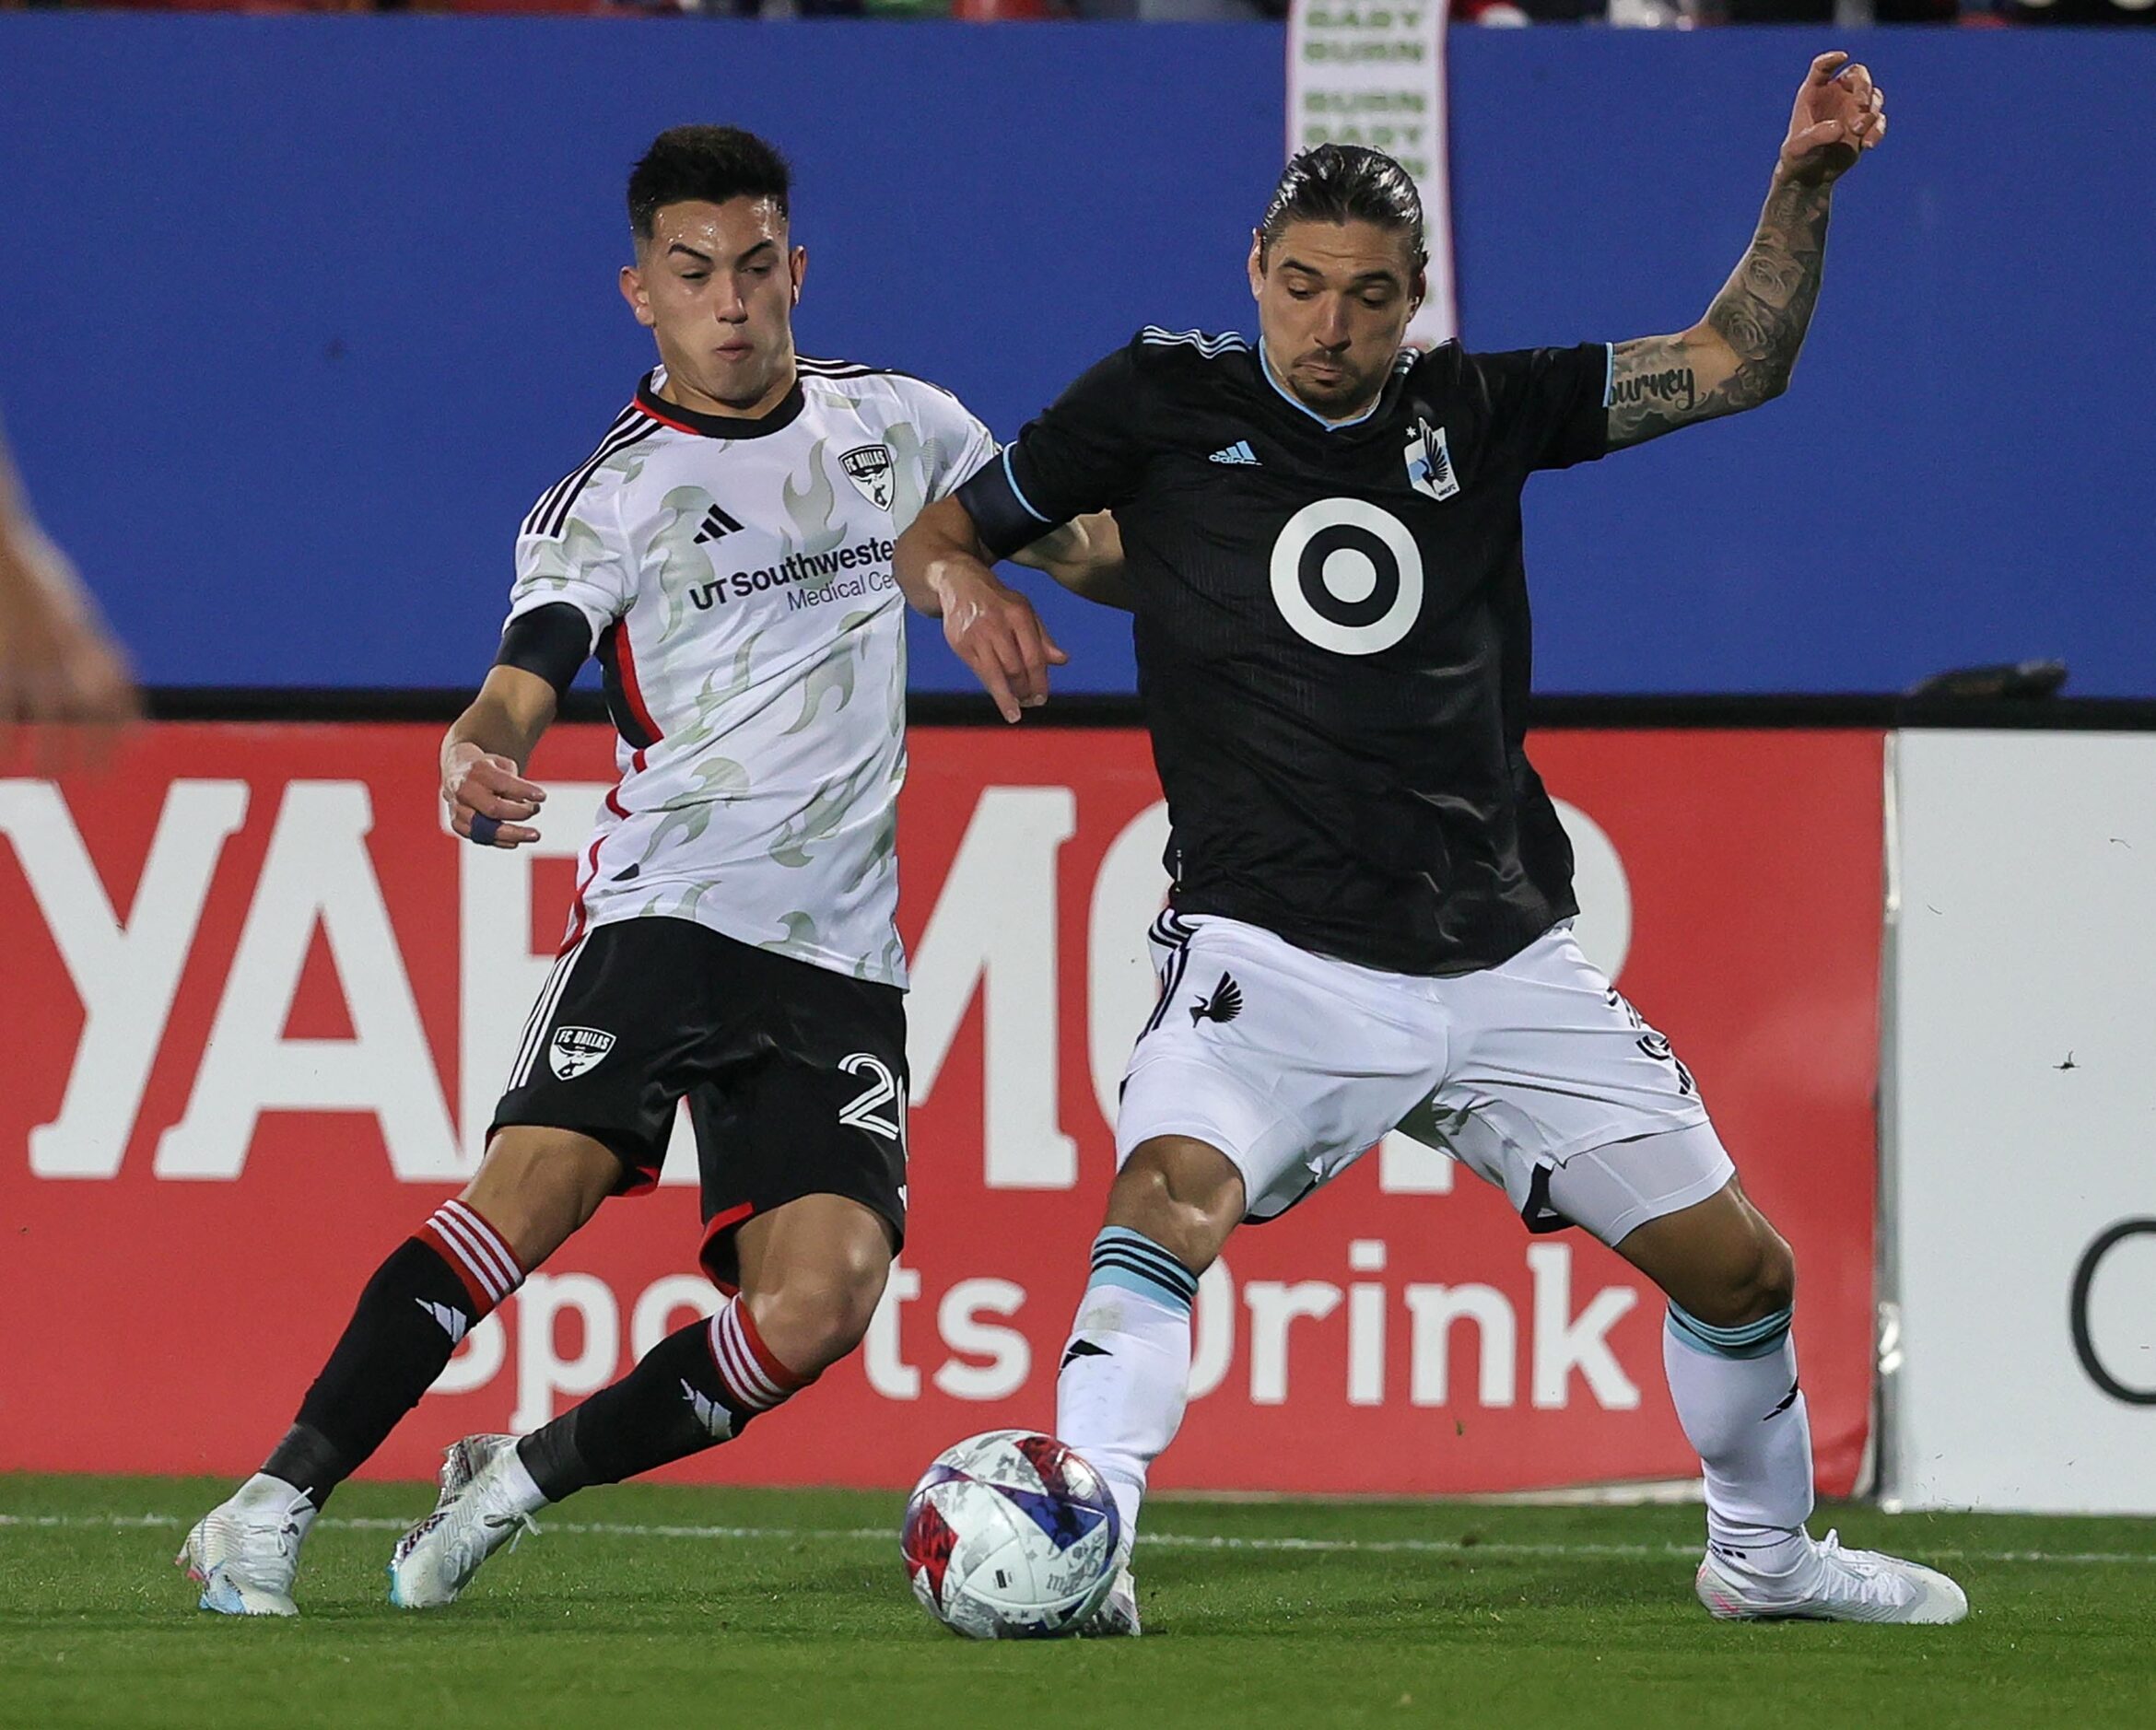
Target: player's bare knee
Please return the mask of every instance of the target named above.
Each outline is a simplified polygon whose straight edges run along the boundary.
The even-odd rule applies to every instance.
[[[775,1286],[745,1294],[760,1337],[781,1362],[799,1374],[815,1375],[852,1352],[863,1338],[884,1292],[890,1265],[889,1253],[845,1244],[814,1267],[790,1268]]]
[[[621,1179],[620,1163],[600,1143],[575,1132],[516,1125],[497,1132],[479,1168],[461,1197],[504,1237],[525,1268],[534,1268],[587,1222]]]
[[[1216,1150],[1185,1137],[1165,1137],[1141,1144],[1123,1165],[1111,1189],[1105,1223],[1139,1232],[1169,1252],[1194,1272],[1202,1272],[1215,1259],[1244,1211],[1243,1186],[1236,1167]]]

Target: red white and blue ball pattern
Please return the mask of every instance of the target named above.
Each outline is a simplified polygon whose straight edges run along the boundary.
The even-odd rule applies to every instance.
[[[1084,1457],[1053,1437],[1019,1430],[985,1432],[956,1444],[937,1457],[908,1498],[901,1536],[901,1550],[915,1594],[932,1616],[955,1631],[976,1639],[1040,1638],[1077,1632],[1105,1600],[1116,1578],[1120,1516],[1105,1481]]]

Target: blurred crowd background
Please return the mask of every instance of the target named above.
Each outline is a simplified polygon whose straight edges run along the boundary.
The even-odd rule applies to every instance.
[[[86,0],[92,7],[113,10],[289,12],[431,11],[435,12],[629,16],[954,18],[985,22],[1054,19],[1225,20],[1283,18],[1290,0]],[[1751,23],[1954,25],[1982,28],[2013,24],[2148,24],[2156,21],[2156,0],[1454,0],[1457,20],[1494,28],[1564,24],[1672,29]],[[0,9],[74,5],[76,0],[0,0]]]

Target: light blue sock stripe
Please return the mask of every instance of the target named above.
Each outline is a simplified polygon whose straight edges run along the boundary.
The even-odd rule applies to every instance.
[[[1198,1285],[1198,1278],[1165,1249],[1142,1234],[1128,1228],[1109,1227],[1103,1230],[1094,1242],[1091,1258],[1092,1283],[1119,1286],[1186,1315],[1190,1311]]]
[[[1726,1328],[1705,1323],[1672,1302],[1668,1309],[1668,1327],[1672,1337],[1686,1346],[1704,1354],[1743,1360],[1764,1357],[1778,1350],[1792,1326],[1793,1307],[1786,1306],[1752,1323]]]
[[[1092,1285],[1119,1287],[1148,1299],[1178,1314],[1188,1315],[1192,1308],[1191,1300],[1158,1281],[1122,1266],[1095,1267],[1090,1280]]]

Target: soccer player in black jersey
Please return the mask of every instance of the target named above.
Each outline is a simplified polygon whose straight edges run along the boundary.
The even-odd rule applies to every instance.
[[[1929,1569],[1810,1538],[1813,1470],[1790,1333],[1795,1269],[1789,1247],[1743,1194],[1684,1066],[1574,944],[1570,847],[1522,745],[1530,656],[1519,502],[1526,477],[1762,403],[1786,388],[1819,290],[1832,183],[1885,133],[1883,99],[1864,67],[1826,54],[1803,81],[1754,240],[1701,322],[1674,336],[1497,354],[1400,349],[1424,283],[1423,218],[1412,179],[1376,151],[1323,146],[1288,165],[1248,259],[1261,340],[1151,329],[1085,373],[1002,454],[900,539],[898,576],[1012,718],[1043,699],[1054,645],[989,565],[1059,521],[1107,506],[1119,526],[1143,698],[1172,821],[1173,903],[1154,929],[1164,992],[1131,1058],[1117,1132],[1121,1163],[1059,1382],[1059,1433],[1107,1475],[1132,1532],[1148,1467],[1179,1425],[1190,1358],[1189,1309],[1199,1279],[1238,1223],[1283,1212],[1397,1127],[1447,1151],[1506,1191],[1532,1231],[1582,1225],[1652,1277],[1670,1297],[1664,1357],[1677,1412],[1705,1466],[1709,1541],[1696,1588],[1716,1616],[1951,1622],[1966,1613],[1960,1588]],[[1101,1631],[1138,1631],[1126,1569]]]

